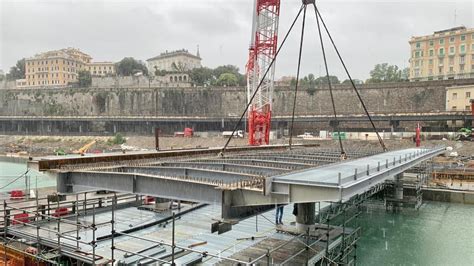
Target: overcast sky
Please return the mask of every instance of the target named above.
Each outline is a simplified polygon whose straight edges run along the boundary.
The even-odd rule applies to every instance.
[[[6,72],[19,59],[45,51],[67,47],[76,47],[91,55],[95,61],[118,61],[128,55],[144,61],[166,50],[187,49],[194,54],[199,44],[203,65],[210,67],[226,64],[237,65],[243,73],[247,58],[251,29],[253,0],[86,0],[78,1],[56,0],[0,0],[0,68]],[[413,36],[430,34],[434,31],[461,25],[474,28],[474,0],[446,0],[442,1],[424,0],[320,0],[317,4],[354,78],[366,79],[375,64],[385,62],[403,67],[408,66],[409,50],[408,39]],[[324,73],[313,8],[308,8],[302,64],[302,74],[313,73],[317,76]],[[300,21],[283,49],[276,66],[276,77],[296,74]],[[280,29],[280,41],[301,5],[301,0],[281,0]],[[327,43],[330,72],[343,80],[345,76],[334,54]]]

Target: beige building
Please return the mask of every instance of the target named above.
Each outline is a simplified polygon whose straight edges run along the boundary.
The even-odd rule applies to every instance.
[[[45,52],[34,56],[25,60],[25,79],[24,86],[65,86],[72,82],[76,82],[78,73],[81,69],[86,69],[87,64],[91,62],[92,57],[74,48],[67,48],[59,50]]]
[[[410,67],[410,81],[434,80],[451,79],[474,78],[474,29],[468,29],[463,26],[435,32],[431,35],[415,37],[412,37],[409,42],[411,48]]]
[[[111,62],[93,62],[87,65],[88,69],[92,76],[111,76],[116,74],[116,71],[115,64]]]
[[[474,98],[474,85],[469,85],[465,86],[455,86],[446,88],[446,111],[471,111],[471,105],[470,100]]]
[[[151,75],[155,75],[155,71],[176,72],[183,72],[188,71],[192,69],[201,67],[201,58],[198,50],[196,55],[191,54],[186,49],[179,50],[170,52],[167,51],[155,57],[151,58],[147,60],[148,66],[148,70]]]

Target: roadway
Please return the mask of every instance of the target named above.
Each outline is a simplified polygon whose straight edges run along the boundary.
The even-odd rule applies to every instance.
[[[137,121],[152,122],[233,122],[237,121],[239,117],[235,116],[220,117],[200,116],[154,116],[145,115],[141,116],[0,116],[0,121],[79,121],[95,121],[118,122],[135,122]],[[472,121],[472,114],[468,111],[463,112],[440,112],[418,113],[372,113],[371,116],[374,121],[446,121],[453,120]],[[335,120],[333,115],[308,114],[302,115],[295,116],[295,121],[300,122],[325,122]],[[363,114],[341,114],[337,116],[339,121],[343,122],[346,121],[368,121],[367,116]],[[274,122],[287,122],[291,120],[291,115],[277,115],[272,118]]]

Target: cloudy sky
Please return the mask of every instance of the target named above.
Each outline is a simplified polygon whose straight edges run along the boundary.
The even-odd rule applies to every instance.
[[[0,68],[6,72],[19,59],[32,56],[36,53],[67,47],[76,47],[91,55],[97,61],[117,61],[126,56],[131,56],[143,61],[164,51],[185,48],[194,54],[199,44],[203,65],[210,67],[226,64],[236,65],[243,71],[247,59],[252,19],[253,0],[85,0],[79,1],[57,0],[0,0]],[[354,78],[366,79],[375,64],[385,62],[403,67],[408,66],[409,48],[408,41],[411,36],[430,34],[434,31],[461,25],[474,28],[474,0],[390,0],[319,0],[317,4]],[[317,76],[324,73],[313,8],[308,8],[302,64],[302,74],[313,73]],[[298,23],[282,51],[276,66],[276,76],[295,75],[301,23]],[[280,35],[282,38],[301,5],[301,0],[281,0]],[[331,50],[328,54],[330,72],[344,79],[343,70]]]

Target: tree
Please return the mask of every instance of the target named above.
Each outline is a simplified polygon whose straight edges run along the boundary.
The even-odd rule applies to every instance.
[[[89,87],[92,83],[92,77],[89,71],[85,70],[80,70],[78,73],[78,82],[80,87]]]
[[[215,78],[213,74],[213,70],[209,68],[205,67],[201,67],[199,68],[195,68],[190,71],[190,78],[194,83],[195,85],[199,86],[210,85],[214,83],[215,82]]]
[[[216,79],[218,79],[222,74],[226,73],[230,73],[234,74],[237,79],[238,85],[244,86],[245,85],[246,85],[246,76],[239,73],[239,68],[235,66],[231,65],[222,65],[224,66],[219,66],[213,70],[213,74]]]
[[[9,72],[6,76],[7,80],[25,79],[25,60],[24,58],[22,59],[17,61],[16,65],[12,67],[11,67]]]
[[[316,79],[315,82],[317,85],[324,84],[328,84],[328,81],[327,76],[321,76]],[[330,74],[329,78],[332,85],[339,84],[340,84],[340,82],[337,76],[331,76]]]
[[[238,84],[238,80],[235,74],[231,73],[224,73],[220,75],[216,83],[221,86],[235,86]]]
[[[361,80],[357,79],[353,79],[354,84],[359,85],[357,84],[362,84],[365,83]],[[345,80],[340,84],[351,84],[350,80],[349,79],[347,79]]]
[[[408,69],[400,70],[398,66],[394,65],[390,65],[387,63],[381,63],[383,64],[378,64],[374,66],[374,69],[370,71],[370,78],[365,82],[369,83],[392,82],[397,82],[401,81],[408,80]]]
[[[409,75],[410,69],[407,67],[403,69],[401,75],[401,79],[404,81],[409,81]]]
[[[143,72],[143,75],[148,75],[148,71],[147,68],[143,62],[135,59],[132,57],[126,57],[116,64],[117,74],[121,76],[130,76],[135,74],[139,72]]]
[[[238,85],[242,86],[246,85],[246,76],[240,73],[238,67],[231,65],[222,65],[224,66],[219,66],[214,69],[212,69],[205,67],[195,68],[189,71],[190,78],[195,84],[199,86],[210,85],[220,85],[233,86]],[[233,74],[231,75],[227,75],[221,76],[224,74]],[[233,81],[235,77],[236,82]]]

